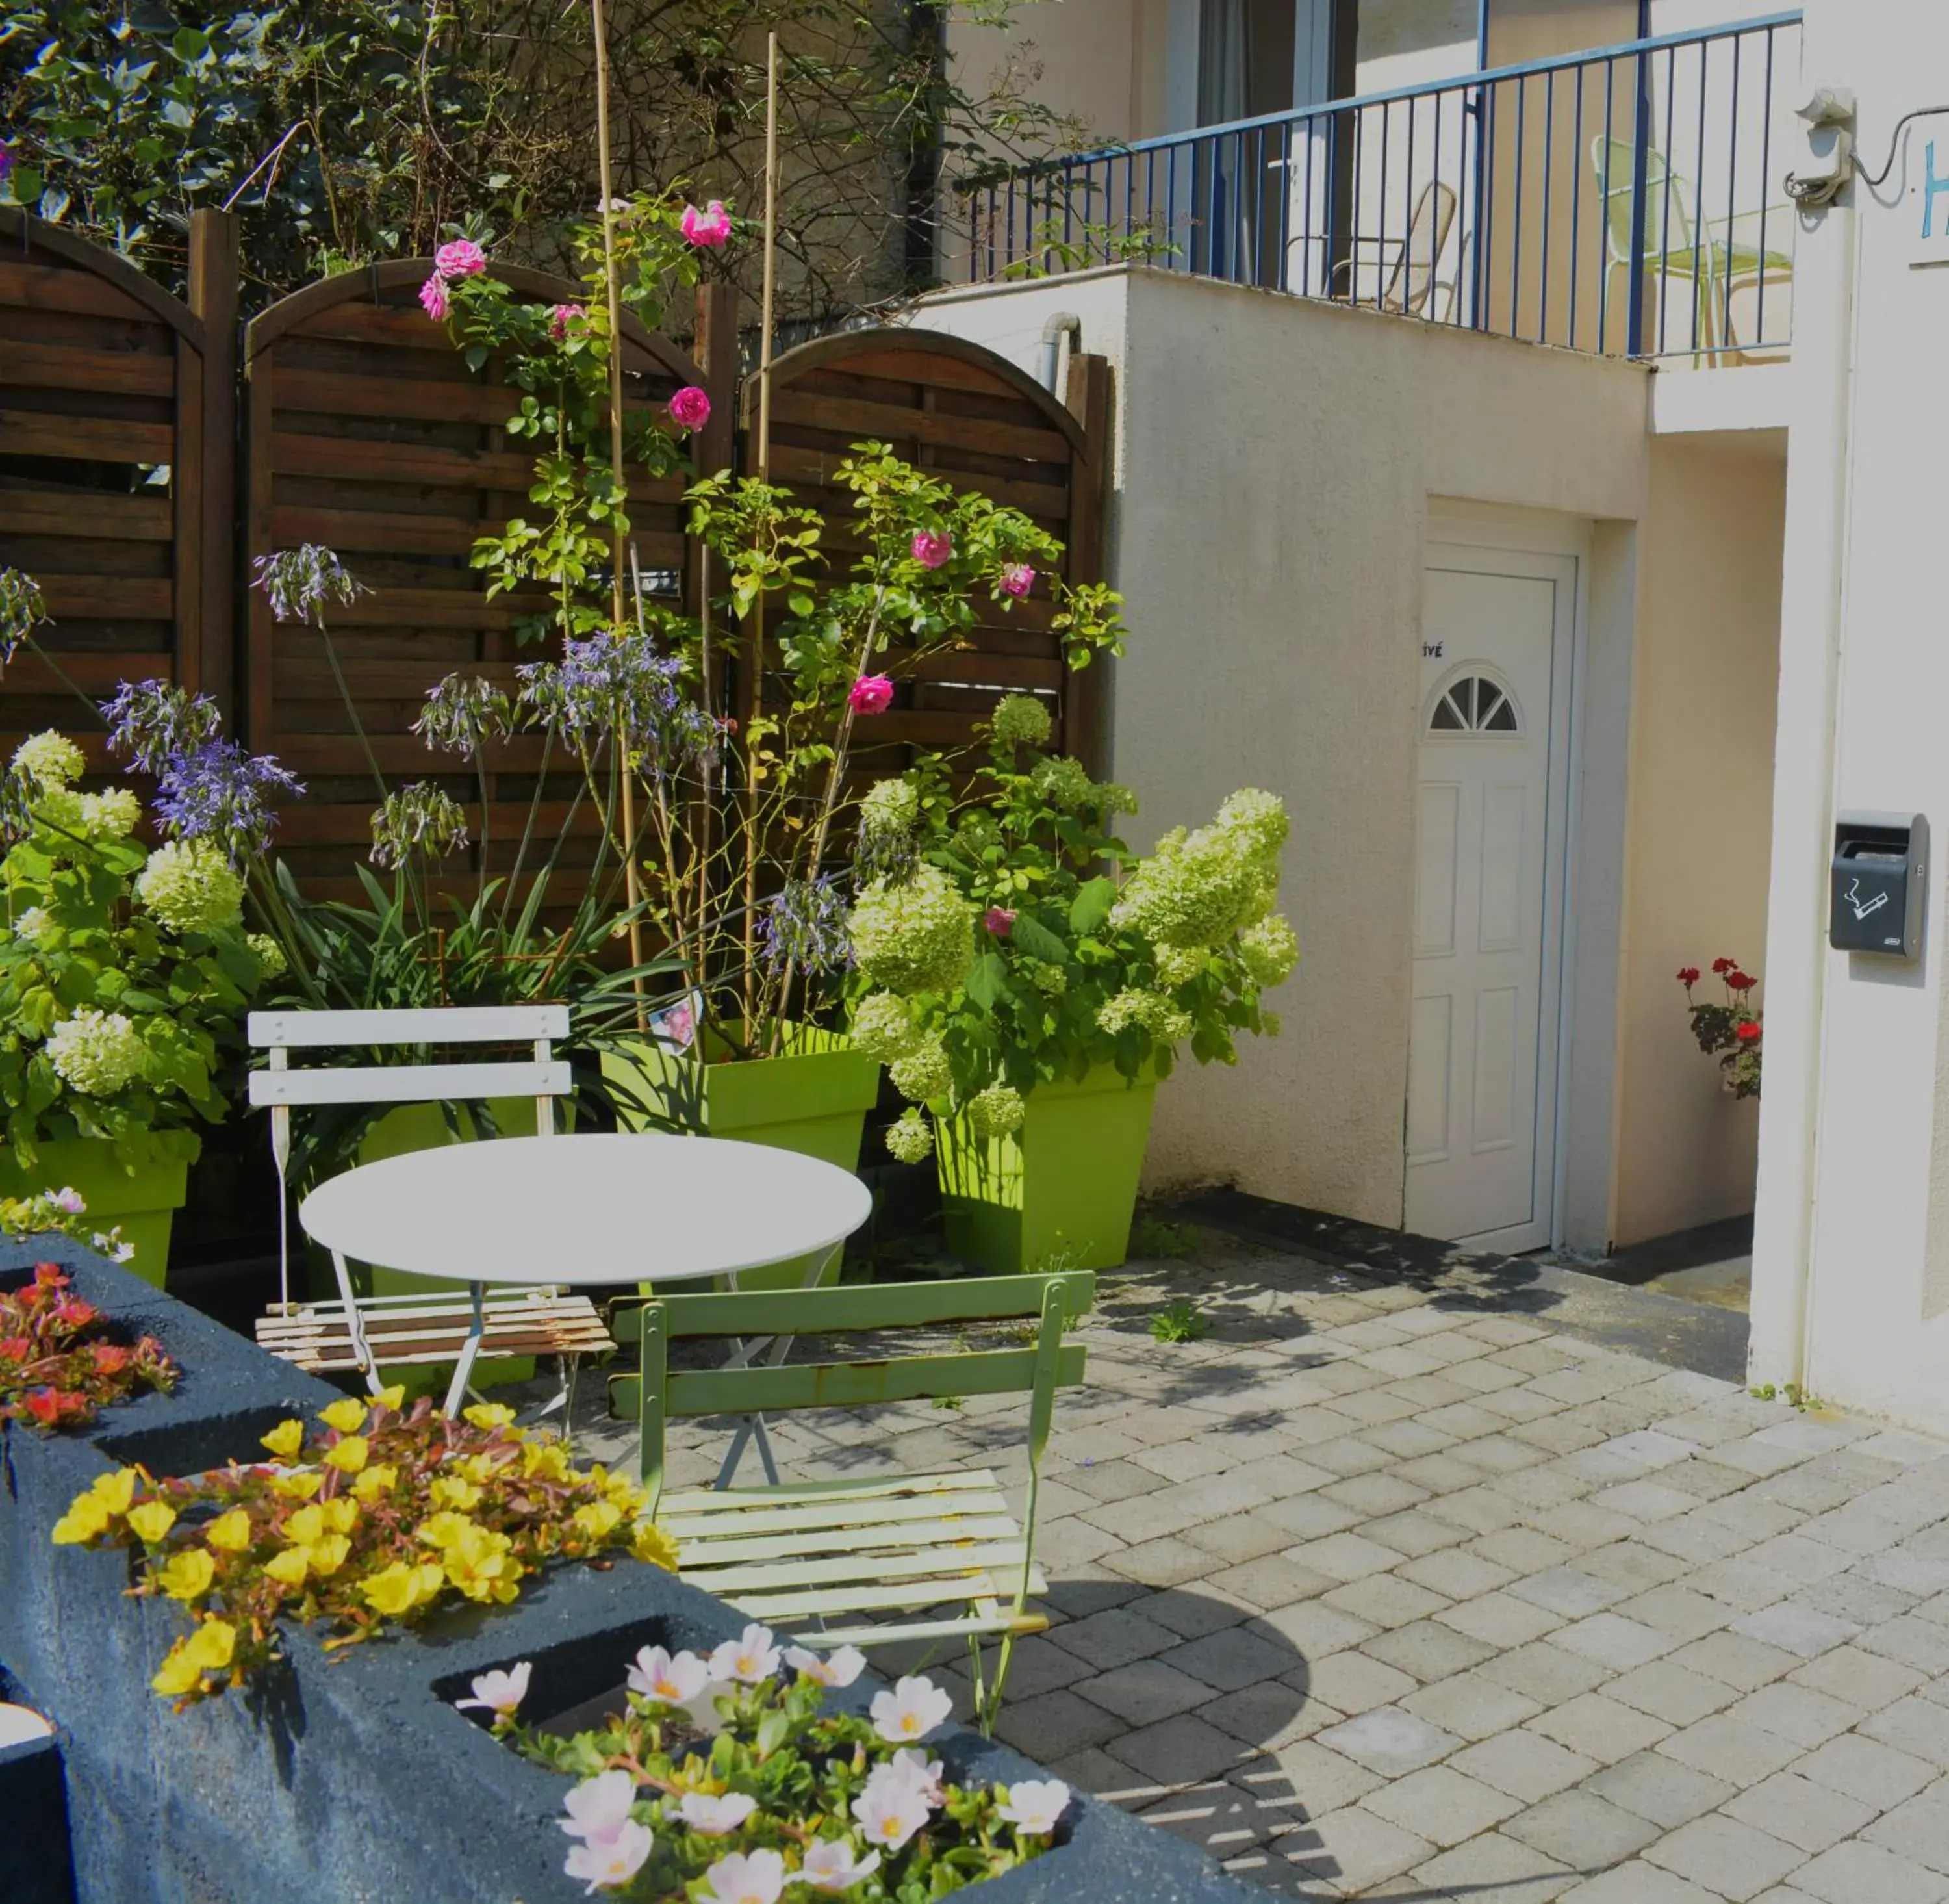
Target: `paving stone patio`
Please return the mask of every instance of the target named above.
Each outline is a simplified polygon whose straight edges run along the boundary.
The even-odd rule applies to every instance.
[[[1602,1904],[1938,1904],[1949,1898],[1949,1445],[1876,1424],[1755,1400],[1737,1385],[1580,1337],[1578,1297],[1563,1281],[1520,1293],[1463,1260],[1407,1282],[1208,1233],[1195,1256],[1105,1280],[1102,1308],[1085,1327],[1090,1380],[1062,1401],[1044,1475],[1039,1556],[1051,1580],[1052,1630],[1018,1649],[1000,1731],[1065,1778],[1205,1844],[1233,1872],[1282,1896]],[[912,1407],[797,1418],[775,1431],[780,1458],[800,1477],[975,1461],[1022,1480],[1021,1408],[977,1399],[956,1410]],[[1198,1297],[1215,1327],[1198,1344],[1155,1343],[1147,1319],[1178,1295]],[[679,1485],[708,1478],[723,1436],[701,1426],[672,1471]],[[613,1427],[592,1431],[598,1452],[627,1446]],[[952,1654],[930,1668],[965,1691]]]

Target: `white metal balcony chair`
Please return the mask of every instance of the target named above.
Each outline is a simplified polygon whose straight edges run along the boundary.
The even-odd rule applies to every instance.
[[[286,1189],[294,1106],[427,1103],[533,1096],[539,1134],[553,1135],[555,1101],[571,1090],[570,1066],[552,1056],[552,1041],[567,1035],[570,1016],[565,1006],[252,1013],[247,1023],[248,1042],[269,1052],[269,1068],[250,1075],[250,1102],[269,1110],[281,1190],[280,1301],[256,1326],[260,1346],[314,1374],[361,1373],[374,1393],[384,1386],[379,1368],[444,1366],[460,1361],[477,1317],[485,1325],[479,1352],[487,1357],[546,1355],[562,1359],[563,1391],[549,1407],[566,1405],[577,1358],[615,1346],[590,1300],[545,1284],[476,1299],[437,1293],[358,1296],[342,1253],[331,1252],[340,1300],[294,1302],[290,1286]],[[531,1043],[532,1059],[471,1063],[337,1066],[294,1070],[288,1062],[291,1051]]]
[[[1456,269],[1444,278],[1440,275],[1459,201],[1455,189],[1438,179],[1426,183],[1417,198],[1405,238],[1355,238],[1354,254],[1335,263],[1329,276],[1332,283],[1345,282],[1351,290],[1354,272],[1369,260],[1360,256],[1362,247],[1370,247],[1380,254],[1371,262],[1387,274],[1374,301],[1376,308],[1393,313],[1444,321],[1453,314],[1458,291]],[[1438,295],[1446,295],[1446,307],[1438,314],[1433,307]]]

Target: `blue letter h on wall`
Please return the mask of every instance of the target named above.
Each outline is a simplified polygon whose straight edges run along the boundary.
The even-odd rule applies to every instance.
[[[1939,178],[1935,173],[1936,143],[1931,140],[1926,147],[1926,170],[1923,184],[1923,201],[1924,216],[1921,236],[1926,241],[1933,235],[1933,210],[1935,200],[1939,194],[1949,194],[1949,179]]]

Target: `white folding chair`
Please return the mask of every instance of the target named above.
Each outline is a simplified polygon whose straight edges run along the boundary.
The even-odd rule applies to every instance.
[[[545,1283],[485,1299],[477,1288],[470,1299],[425,1294],[359,1296],[342,1252],[332,1250],[338,1302],[293,1302],[290,1289],[288,1191],[293,1106],[439,1103],[533,1096],[538,1134],[554,1135],[554,1102],[572,1090],[570,1064],[552,1056],[552,1041],[567,1036],[570,1013],[563,1004],[518,1006],[252,1013],[247,1021],[249,1044],[269,1052],[269,1068],[250,1075],[250,1103],[271,1112],[272,1143],[281,1186],[280,1301],[256,1326],[260,1346],[315,1374],[359,1371],[374,1393],[384,1386],[378,1368],[455,1365],[449,1405],[464,1392],[476,1356],[548,1355],[562,1358],[564,1391],[549,1407],[566,1404],[577,1358],[615,1346],[592,1302]],[[531,1043],[532,1059],[474,1062],[290,1067],[291,1051]]]

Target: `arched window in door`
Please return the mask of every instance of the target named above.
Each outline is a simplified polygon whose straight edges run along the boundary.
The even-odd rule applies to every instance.
[[[1515,736],[1524,731],[1520,711],[1509,688],[1487,672],[1468,670],[1452,680],[1437,694],[1427,725],[1431,735],[1457,739],[1466,735]]]

